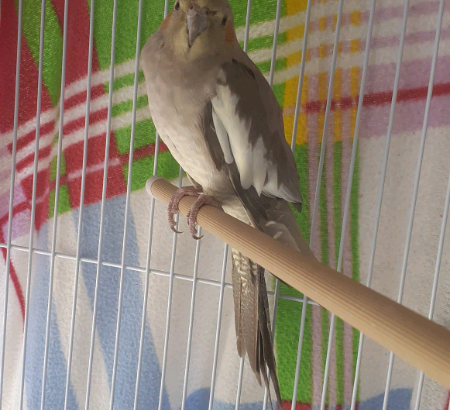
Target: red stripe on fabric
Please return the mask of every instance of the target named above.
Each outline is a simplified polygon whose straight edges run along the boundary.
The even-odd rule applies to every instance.
[[[65,101],[64,105],[66,110],[67,110],[76,106],[80,104],[82,104],[86,102],[87,92],[86,90],[83,91],[78,93],[65,100]],[[105,94],[104,88],[104,84],[98,84],[98,85],[91,87],[91,100],[92,100],[101,96]]]
[[[17,151],[18,151],[24,148],[29,144],[35,141],[36,131],[35,127],[34,129],[20,138],[17,142]],[[53,131],[54,129],[54,122],[52,121],[41,125],[40,130],[40,135],[45,135]],[[12,153],[12,144],[11,142],[8,146],[8,150]]]
[[[311,404],[301,403],[297,402],[294,408],[296,410],[311,410],[312,408]],[[285,401],[283,400],[282,402],[283,406],[283,410],[291,410],[292,406],[292,401]]]
[[[447,395],[447,398],[445,406],[444,405],[443,410],[448,410],[450,402],[450,389]]]
[[[402,102],[425,99],[427,95],[428,89],[427,87],[419,87],[417,88],[399,90],[397,96],[397,102]],[[392,100],[393,91],[376,93],[364,95],[363,106],[374,106],[386,104],[390,104]],[[333,111],[337,109],[348,109],[352,107],[357,107],[359,96],[353,97],[344,97],[338,100],[332,100],[330,108]],[[307,113],[312,113],[325,112],[326,108],[326,101],[311,101],[304,104],[304,111]],[[432,96],[436,97],[450,94],[450,83],[434,84]]]
[[[10,267],[9,274],[12,282],[14,286],[15,292],[18,299],[21,311],[23,323],[24,322],[25,308],[25,301],[23,291],[17,274],[13,264],[10,260]],[[4,248],[2,248],[2,252],[6,264],[7,256],[7,250]],[[3,243],[5,243],[5,239],[3,233],[0,233],[0,238]]]
[[[150,156],[155,154],[155,144],[151,144],[146,146],[138,148],[139,149],[134,150],[133,155],[133,161],[137,160],[144,157]],[[120,155],[120,160],[122,164],[123,165],[124,165],[128,164],[129,160],[129,153],[125,153]],[[159,152],[163,152],[168,150],[167,146],[161,141],[160,140],[159,151]]]
[[[91,167],[103,163],[105,159],[104,158],[106,138],[106,133],[89,138],[87,152],[87,167]],[[67,147],[65,151],[66,171],[67,175],[72,175],[82,170],[84,141],[80,141]],[[121,165],[110,166],[108,170],[108,175],[107,198],[109,198],[126,192],[126,186]],[[86,204],[93,203],[101,200],[103,180],[103,169],[89,174],[89,178],[86,181],[86,190],[85,192]],[[69,181],[69,195],[72,206],[79,206],[80,200],[80,186],[81,177]],[[109,160],[119,159],[116,144],[111,135],[109,156]]]
[[[16,172],[20,172],[20,171],[34,163],[34,152],[33,152],[21,160],[16,163]],[[39,149],[38,158],[41,162],[43,158],[44,158],[50,155],[51,151],[51,145],[46,146],[46,147]]]
[[[19,126],[36,116],[38,70],[27,44],[24,36],[22,34],[21,47],[20,85],[19,98]],[[0,76],[1,81],[10,81],[9,87],[15,87],[15,65],[17,42],[18,20],[13,0],[7,0],[2,3],[1,22],[2,30],[9,31],[9,35],[1,41],[9,41],[2,50],[1,55],[9,55],[8,60],[11,58],[15,63],[10,67],[12,79],[7,77]],[[43,111],[52,108],[51,100],[44,83],[42,89],[41,110]],[[0,99],[0,104],[5,101],[4,105],[14,104],[14,94],[13,92],[8,99],[4,98]],[[4,131],[12,129],[12,120],[9,113],[5,125],[10,124]],[[0,129],[3,130],[3,118],[0,122]],[[3,105],[0,105],[0,111],[3,110]],[[5,112],[10,112],[10,106]],[[4,37],[2,32],[1,38]]]
[[[69,1],[68,6],[68,14],[66,67],[66,85],[86,76],[88,69],[89,39],[89,30],[90,18],[87,1]],[[64,20],[64,0],[52,0],[57,17],[62,28]],[[93,72],[98,72],[99,66],[96,51],[94,48],[92,66]]]
[[[47,193],[44,198],[43,201],[36,204],[35,213],[35,228],[38,232],[43,225],[48,219],[49,217],[49,193],[47,190]],[[46,176],[47,182],[49,177],[48,173],[49,174],[48,170],[46,170]],[[44,192],[47,187],[47,185],[43,187]]]
[[[40,201],[36,203],[35,212],[35,228],[38,232],[44,223],[48,218],[49,211],[48,190],[49,179],[50,177],[49,172],[49,168],[45,168],[47,169],[42,170],[37,173],[36,194],[36,198],[40,198]],[[33,175],[28,175],[30,176],[25,177],[21,182],[24,192],[29,202],[28,207],[31,208],[32,194],[33,179]]]
[[[90,18],[87,1],[74,1],[69,3],[68,12],[66,85],[86,77],[88,72],[89,34]],[[112,166],[108,170],[107,198],[123,193],[126,189],[122,170],[120,166]],[[104,161],[106,134],[88,139],[88,167]],[[91,173],[86,183],[85,197],[88,203],[100,201],[103,182],[103,171]],[[68,174],[82,168],[83,142],[72,145],[65,150],[66,170]],[[67,109],[86,103],[86,91],[84,90],[64,102]],[[64,125],[64,135],[85,127],[85,120],[84,115],[69,123]],[[80,193],[78,184],[70,182],[69,187],[69,195],[72,206],[78,206],[80,199]],[[107,108],[90,113],[89,124],[95,123],[107,119]],[[57,15],[61,25],[63,24],[64,14],[64,0],[52,0]],[[113,159],[119,157],[114,135],[111,131],[109,158]],[[91,88],[91,98],[94,99],[105,95],[104,85],[100,84]],[[99,71],[99,66],[97,54],[94,47],[92,61],[92,69],[94,73]]]
[[[3,98],[0,98],[0,132],[5,132],[13,128],[14,106],[15,84],[15,78],[17,51],[17,24],[13,0],[5,0],[1,11],[0,30],[0,54],[2,57],[2,61],[0,65],[0,94]]]
[[[28,209],[30,209],[29,205],[25,202],[22,202],[14,206],[13,211],[13,217],[22,212]],[[8,214],[1,216],[0,219],[0,225],[2,226],[6,224],[8,222],[9,216]]]
[[[36,198],[42,198],[46,191],[48,186],[49,176],[49,168],[43,169],[45,170],[38,171],[37,175],[36,194]],[[23,188],[27,199],[31,203],[32,199],[33,173],[24,178],[21,182]]]
[[[65,136],[66,135],[79,129],[85,127],[85,116],[76,118],[78,119],[71,121],[64,125],[63,131]],[[89,120],[89,124],[93,124],[107,119],[108,107],[100,110],[90,113]],[[106,124],[105,127],[106,130]]]
[[[296,410],[311,410],[312,408],[311,404],[309,404],[297,402],[294,408]],[[291,410],[292,406],[292,401],[288,401],[282,400],[283,408],[283,410]],[[339,404],[338,406],[337,404],[335,410],[342,410],[343,406]],[[355,410],[359,410],[359,403],[355,403]],[[329,409],[329,406],[325,406],[325,410]]]
[[[133,154],[133,161],[153,155],[154,155],[155,151],[155,146],[156,145],[152,144],[135,150]],[[73,179],[69,172],[68,174],[60,176],[60,186],[67,184],[68,182],[73,183],[81,183],[81,176]],[[123,166],[124,165],[128,164],[129,155],[126,153],[120,156],[120,160]],[[164,143],[160,142],[159,153],[164,152],[168,150],[167,146]],[[52,180],[49,187],[50,191],[56,188],[56,180]],[[78,201],[75,203],[79,205],[80,198],[78,197]]]

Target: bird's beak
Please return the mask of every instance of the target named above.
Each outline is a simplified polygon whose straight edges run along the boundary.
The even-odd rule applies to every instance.
[[[187,12],[187,21],[188,37],[188,41],[189,47],[191,47],[196,38],[207,28],[207,8],[200,8],[198,5],[194,4],[189,9]]]

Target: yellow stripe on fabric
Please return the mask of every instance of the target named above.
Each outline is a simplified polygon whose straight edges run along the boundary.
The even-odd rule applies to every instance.
[[[355,66],[350,68],[350,94],[353,100],[357,97],[359,91],[360,71],[360,66]],[[352,140],[353,138],[356,121],[357,109],[356,105],[350,108],[350,134]],[[357,39],[352,41],[350,47],[351,53],[355,53],[359,52],[361,47],[361,43],[359,39]],[[351,17],[352,25],[359,25],[361,22],[361,17],[359,12],[353,12]]]
[[[357,26],[359,26],[361,23],[362,18],[361,13],[361,11],[357,10],[356,10],[351,13],[351,24]]]
[[[322,72],[318,74],[318,100],[325,106],[327,95],[327,90],[328,80],[329,76],[327,72]],[[320,110],[318,114],[318,143],[322,143],[323,130],[324,124],[325,114],[323,110]]]
[[[284,125],[286,139],[290,145],[292,140],[294,121],[296,103],[299,77],[297,76],[286,81],[286,85],[284,91]],[[296,140],[296,145],[302,145],[307,143],[307,128],[306,114],[300,109]],[[307,4],[307,0],[286,0],[286,16],[293,15],[306,11]],[[297,40],[303,38],[305,25],[302,23],[286,31],[286,42]],[[286,61],[286,68],[292,67],[301,63],[302,53],[298,51],[287,56]],[[303,82],[301,101],[301,107],[307,102],[308,89],[308,79],[305,75]]]

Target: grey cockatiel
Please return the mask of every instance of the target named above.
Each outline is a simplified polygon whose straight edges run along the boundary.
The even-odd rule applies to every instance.
[[[188,218],[191,231],[195,235],[195,221],[198,208],[205,203],[221,206],[225,212],[264,232],[290,247],[299,250],[309,257],[314,257],[301,234],[288,202],[301,210],[302,200],[294,158],[284,136],[282,112],[269,85],[259,70],[239,46],[234,29],[232,12],[227,0],[177,0],[173,9],[158,29],[148,40],[142,51],[141,63],[145,76],[150,110],[156,129],[174,157],[186,172],[194,186],[180,189],[169,204],[169,221],[173,230],[175,225],[173,216],[183,195],[195,195],[199,197]],[[232,277],[238,354],[243,357],[247,352],[250,364],[259,382],[263,379],[268,386],[267,364],[280,407],[281,403],[271,336],[264,269],[233,249]]]

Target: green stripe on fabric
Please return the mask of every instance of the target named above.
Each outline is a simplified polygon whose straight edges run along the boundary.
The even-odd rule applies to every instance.
[[[122,88],[129,86],[134,86],[134,71],[133,73],[127,74],[121,77],[115,78],[113,82],[113,91],[117,91],[121,89]],[[138,82],[139,84],[143,83],[146,80],[142,71],[139,71],[138,78]],[[108,93],[109,91],[109,82],[108,82],[104,84],[105,88],[105,92]]]
[[[178,177],[179,173],[179,166],[169,151],[165,151],[160,153],[158,157],[158,163],[157,174],[164,177],[168,179],[173,179]],[[153,165],[153,159],[152,161],[152,167]],[[145,185],[145,181],[144,183],[143,188]],[[182,174],[185,176],[185,173]]]
[[[355,163],[350,201],[350,222],[351,242],[352,264],[352,275],[353,279],[359,282],[360,280],[359,240],[359,143],[358,141]],[[353,329],[353,347],[352,351],[353,355],[353,381],[355,376],[356,364],[360,333],[355,329]],[[358,385],[357,398],[358,402],[360,398],[360,390]]]
[[[302,303],[279,299],[275,337],[278,375],[281,395],[284,400],[291,400],[293,393],[298,342],[302,307]],[[312,353],[312,316],[311,305],[307,305],[306,317],[297,395],[297,401],[304,403],[310,403],[312,399],[312,367],[311,363]],[[309,226],[309,218],[310,210],[308,186],[308,149],[306,145],[296,146],[295,159],[300,177],[300,187],[303,197],[303,208],[301,214],[294,210],[295,216],[304,236],[307,241],[310,235]],[[280,282],[280,293],[302,298],[304,296],[291,287]]]
[[[334,232],[328,233],[335,236],[335,257],[336,265],[333,267],[336,268],[338,260],[342,226],[342,205],[342,151],[342,141],[335,141],[333,148],[333,204],[334,212],[333,216],[334,220]],[[336,398],[338,404],[343,404],[344,398],[344,325],[341,319],[336,318],[336,333],[335,337],[336,343]]]
[[[256,65],[263,74],[268,74],[270,71],[271,63],[270,59],[266,61],[262,62],[256,64]],[[275,64],[275,70],[281,70],[286,68],[286,59],[284,58],[279,58],[281,59],[276,59]]]
[[[62,60],[62,33],[60,25],[52,4],[50,0],[46,0],[45,5],[44,49],[43,52],[43,81],[48,91],[53,106],[57,105],[60,95]],[[34,0],[25,0],[23,3],[23,19],[22,32],[35,62],[38,67],[39,61],[40,33],[41,7],[41,2]],[[18,9],[18,1],[16,0],[16,9]]]
[[[266,0],[264,1],[258,1],[252,2],[251,15],[251,24],[271,20],[275,20],[276,16],[277,0]],[[240,0],[228,0],[231,6],[233,11],[234,21],[236,27],[245,26],[246,15],[247,7],[247,2]],[[283,0],[281,3],[281,8],[280,12],[281,16],[285,16],[286,8],[285,3]]]
[[[138,11],[138,0],[127,1],[123,0],[118,2],[116,29],[115,56],[115,63],[119,64],[125,61],[135,58]],[[111,0],[95,0],[94,25],[94,32],[96,48],[100,69],[107,69],[110,65],[112,31],[113,3]],[[163,1],[143,3],[142,17],[141,48],[146,43],[147,39],[158,27],[163,19],[164,5]],[[87,0],[89,4],[91,0]]]
[[[344,405],[344,324],[341,319],[336,317],[336,330],[335,334],[336,350],[336,395],[337,404]]]
[[[125,114],[132,111],[133,107],[133,100],[132,99],[113,105],[111,112],[112,116],[115,117],[122,114]],[[147,95],[143,95],[139,97],[138,96],[136,103],[136,109],[138,109],[149,106],[148,105],[148,100]]]
[[[56,180],[57,174],[57,156],[55,155],[51,160],[49,169],[49,173],[50,181],[52,181]],[[65,157],[63,152],[62,151],[61,156],[60,175],[64,175],[66,174],[66,170]]]
[[[71,207],[68,186],[65,184],[60,186],[58,202],[58,215],[71,211]],[[49,218],[52,218],[54,215],[55,202],[55,198],[56,190],[54,189],[49,192]]]
[[[334,231],[336,247],[335,248],[335,254],[336,266],[333,268],[336,268],[338,260],[342,227],[342,182],[342,142],[338,141],[334,143],[334,162],[333,183],[334,205],[334,219],[335,233]]]
[[[319,196],[319,208],[320,216],[319,214],[321,249],[321,260],[323,264],[328,265],[329,263],[329,255],[328,232],[327,209],[326,184],[326,162],[324,165],[320,187]],[[329,330],[329,322],[328,313],[325,309],[321,309],[322,339],[322,368],[325,368],[327,353]],[[321,142],[318,147],[318,153],[321,149]],[[328,404],[328,393],[327,391],[326,403]]]
[[[360,277],[359,268],[360,270],[359,261],[359,246],[358,242],[359,234],[359,143],[358,141],[355,163],[350,200],[350,223],[351,241],[352,263],[352,276],[354,280],[359,281]]]
[[[324,161],[323,168],[322,177],[320,182],[319,199],[319,207],[318,212],[320,213],[319,217],[320,229],[321,251],[321,260],[324,265],[329,265],[329,256],[328,233],[327,206],[326,187],[326,169],[327,165]],[[318,153],[321,149],[321,142],[318,147]]]
[[[329,334],[329,314],[326,309],[320,308],[321,310],[322,340],[322,344],[321,348],[322,352],[322,371],[321,378],[323,384],[324,376],[324,371],[326,362]],[[326,394],[326,405],[330,404],[329,403],[329,387]]]
[[[155,142],[156,130],[152,120],[151,119],[147,119],[136,123],[135,130],[135,134],[134,149],[137,149],[153,143]],[[130,148],[131,130],[131,125],[130,125],[114,131],[117,147],[119,154],[123,154],[129,152]]]
[[[285,83],[281,83],[283,84],[277,84],[273,86],[273,91],[278,102],[281,107],[283,107],[284,103],[284,98],[285,94],[284,89],[285,91]]]
[[[296,145],[294,156],[299,175],[300,183],[300,187],[303,199],[302,212],[300,213],[293,208],[297,221],[301,229],[302,235],[309,244],[310,237],[310,209],[309,186],[308,187],[309,176],[308,145]]]
[[[147,179],[153,175],[152,170],[153,170],[154,156],[143,157],[133,161],[133,165],[131,179],[131,191],[142,189],[145,187]],[[159,152],[158,161],[158,174],[168,179],[173,179],[177,177],[179,172],[179,166],[171,155],[169,151]],[[123,171],[125,182],[128,183],[128,164],[123,165]]]

